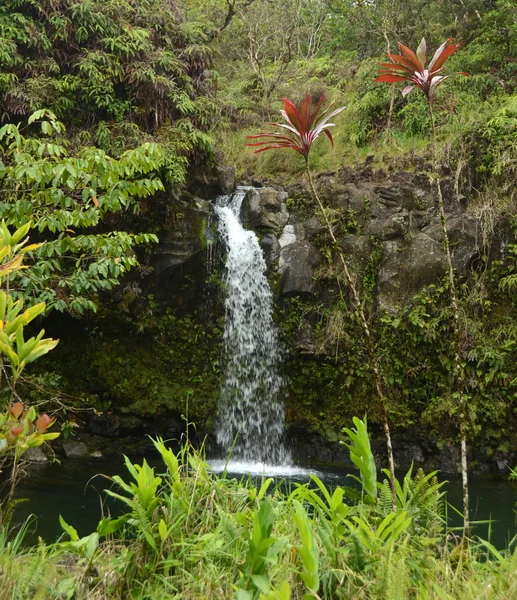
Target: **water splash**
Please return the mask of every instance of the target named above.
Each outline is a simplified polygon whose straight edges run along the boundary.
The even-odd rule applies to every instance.
[[[215,210],[218,217],[218,230],[227,250],[225,282],[226,292],[223,342],[225,363],[224,380],[221,392],[221,406],[216,423],[216,439],[227,454],[236,440],[232,453],[232,459],[275,465],[291,463],[291,458],[283,443],[284,425],[283,397],[285,389],[285,380],[281,373],[282,353],[277,330],[272,317],[273,305],[271,291],[266,276],[266,263],[255,233],[244,229],[240,220],[240,213],[246,190],[239,190],[232,196],[218,197]]]

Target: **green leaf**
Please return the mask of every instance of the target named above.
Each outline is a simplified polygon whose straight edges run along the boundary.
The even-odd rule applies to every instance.
[[[162,543],[165,542],[166,539],[168,535],[167,525],[163,519],[160,519],[159,525],[158,527],[159,533]]]
[[[69,536],[72,542],[73,541],[78,541],[79,537],[76,529],[66,523],[66,522],[60,514],[59,516],[59,521],[62,528]]]
[[[252,575],[251,578],[256,588],[265,594],[269,592],[270,586],[269,577],[266,575]]]

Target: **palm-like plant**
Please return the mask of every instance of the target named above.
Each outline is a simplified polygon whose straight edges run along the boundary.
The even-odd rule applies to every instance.
[[[329,114],[332,104],[320,113],[325,98],[323,94],[315,110],[311,112],[311,96],[307,94],[301,105],[300,110],[297,109],[293,102],[286,98],[283,99],[283,109],[281,113],[287,123],[272,123],[273,126],[283,129],[282,133],[277,132],[261,133],[256,135],[248,136],[249,139],[264,139],[264,141],[246,144],[248,146],[262,147],[254,152],[258,153],[272,149],[285,148],[290,148],[301,154],[307,163],[309,158],[309,153],[313,143],[323,131],[333,146],[333,138],[328,128],[336,125],[328,121],[334,116],[340,113],[345,107],[340,107]]]
[[[247,137],[252,140],[259,139],[263,141],[250,143],[245,145],[259,148],[254,152],[258,153],[273,149],[288,148],[300,153],[304,157],[307,176],[312,194],[318,205],[334,247],[339,257],[352,298],[353,303],[358,315],[362,326],[370,362],[370,366],[374,374],[376,391],[379,402],[383,420],[383,425],[386,437],[393,505],[393,510],[396,511],[395,469],[388,414],[384,385],[374,344],[363,305],[355,281],[336,238],[325,208],[315,189],[309,164],[309,156],[312,144],[324,132],[333,145],[333,139],[329,128],[335,125],[328,120],[342,111],[344,107],[338,108],[331,112],[332,104],[321,112],[324,101],[323,95],[315,109],[311,112],[311,96],[307,94],[299,109],[288,99],[284,97],[282,115],[287,123],[273,123],[272,125],[283,130],[282,132],[265,132]]]
[[[447,75],[440,75],[444,68],[444,63],[462,45],[454,43],[451,38],[443,43],[436,51],[429,65],[425,66],[427,49],[426,41],[423,37],[415,53],[403,44],[398,44],[403,54],[386,54],[394,62],[388,63],[381,63],[381,72],[375,81],[393,83],[401,81],[406,82],[411,82],[402,92],[403,97],[413,90],[415,86],[421,89],[429,101],[432,99],[438,86],[442,84],[446,79],[454,75],[469,75],[463,71]]]
[[[386,54],[393,62],[381,63],[379,74],[375,81],[390,83],[405,82],[409,84],[402,91],[402,96],[406,96],[417,86],[426,96],[431,114],[434,138],[436,134],[432,106],[438,87],[451,76],[458,75],[470,76],[465,72],[458,72],[446,75],[442,74],[446,60],[454,54],[461,45],[461,43],[456,44],[450,39],[443,43],[436,51],[428,66],[426,68],[427,52],[427,45],[423,37],[416,52],[398,42],[402,54]]]
[[[445,62],[462,45],[454,43],[450,39],[443,43],[435,53],[428,67],[425,66],[427,47],[423,37],[415,53],[403,44],[398,44],[403,54],[390,54],[386,55],[394,62],[388,63],[381,63],[380,73],[375,81],[388,83],[405,82],[410,84],[402,90],[402,96],[406,95],[416,87],[422,91],[427,99],[432,125],[435,159],[435,178],[442,231],[447,262],[455,342],[454,349],[455,371],[458,399],[460,409],[459,413],[461,446],[461,462],[463,497],[464,527],[466,534],[469,530],[469,507],[466,434],[467,430],[464,388],[464,371],[461,353],[461,338],[460,317],[452,257],[446,223],[446,217],[440,179],[439,157],[433,109],[433,103],[437,89],[445,80],[453,75],[459,75],[469,76],[467,72],[459,72],[447,75],[442,74]]]

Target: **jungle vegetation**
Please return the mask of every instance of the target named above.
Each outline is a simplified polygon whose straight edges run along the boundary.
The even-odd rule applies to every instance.
[[[325,339],[333,322],[335,336],[351,343],[311,361],[297,355],[290,363],[291,416],[336,432],[367,409],[370,420],[405,428],[419,423],[439,431],[443,440],[474,444],[492,456],[515,449],[517,364],[516,243],[510,243],[503,258],[494,262],[482,251],[502,221],[515,231],[515,177],[517,173],[517,8],[513,0],[98,0],[4,0],[0,7],[0,215],[4,247],[0,307],[5,312],[0,339],[1,363],[0,462],[56,436],[52,418],[20,405],[18,400],[42,399],[41,382],[53,387],[53,401],[44,408],[52,413],[63,407],[60,389],[74,390],[77,405],[111,408],[133,388],[128,371],[139,377],[142,351],[124,345],[103,356],[106,343],[90,323],[95,310],[110,339],[110,326],[138,333],[146,355],[167,366],[186,357],[198,336],[188,317],[160,313],[142,282],[152,271],[152,254],[161,233],[182,220],[191,177],[217,161],[236,166],[239,178],[283,182],[368,161],[377,167],[411,170],[429,162],[439,193],[442,170],[453,173],[457,191],[478,212],[482,233],[479,269],[467,280],[456,281],[450,262],[443,281],[426,289],[398,314],[378,314],[374,303],[376,254],[363,272],[347,278],[360,286],[354,311],[343,295],[331,306],[311,306],[303,299],[288,299],[281,308],[280,325],[287,342],[309,313]],[[360,470],[361,495],[342,488],[330,490],[320,481],[285,492],[270,485],[212,477],[202,456],[188,446],[176,457],[160,439],[153,442],[165,464],[160,475],[146,463],[126,462],[131,483],[113,477],[128,512],[118,520],[106,517],[91,535],[80,539],[71,524],[61,523],[70,540],[23,549],[24,526],[15,534],[5,523],[0,536],[0,598],[226,598],[284,600],[295,598],[512,598],[516,593],[514,548],[501,552],[483,540],[461,541],[445,527],[442,487],[431,474],[411,473],[401,480],[377,481],[365,422],[355,418],[353,428],[340,434]],[[299,107],[307,96],[345,106],[333,131],[334,148],[316,139],[311,147],[311,171],[291,152],[253,154],[242,149],[248,138],[276,119],[285,97]],[[402,95],[398,80],[375,81],[380,67],[402,42],[406,48],[418,48],[423,36],[433,49],[452,37],[458,51],[450,54],[446,72],[469,72],[470,78],[453,77],[431,98],[429,93]],[[26,370],[24,366],[54,348],[55,341],[38,333],[45,317],[50,324],[58,312],[71,324],[86,319],[99,350],[83,357],[80,349],[49,364],[57,349],[36,365],[52,364],[58,374]],[[186,391],[195,417],[210,414],[212,397],[204,388],[217,375],[217,348],[207,348],[202,369],[184,367],[174,407],[180,411]],[[76,384],[94,380],[103,368],[110,391],[103,399]],[[133,404],[150,413],[162,409],[168,389],[157,391],[158,400],[139,397]],[[315,197],[292,199],[293,209],[315,215],[320,201]],[[373,369],[378,363],[386,391],[375,406]],[[321,250],[332,260],[343,256],[334,240],[322,239]],[[368,323],[374,353],[369,353],[360,330]],[[74,362],[65,376],[58,360]],[[38,330],[27,340],[23,328]]]

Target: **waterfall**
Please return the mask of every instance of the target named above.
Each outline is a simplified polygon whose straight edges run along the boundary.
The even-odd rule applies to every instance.
[[[283,444],[284,422],[283,398],[285,390],[285,380],[281,373],[282,353],[277,330],[272,317],[273,308],[272,295],[266,275],[266,264],[256,234],[243,228],[240,219],[241,206],[246,193],[246,189],[237,191],[234,195],[218,197],[215,209],[218,220],[218,231],[227,251],[224,282],[226,292],[225,307],[225,322],[223,338],[224,368],[220,408],[216,424],[216,439],[226,453],[230,452],[236,436],[237,440],[232,452],[232,460],[273,465],[287,465],[291,463],[290,455]]]

